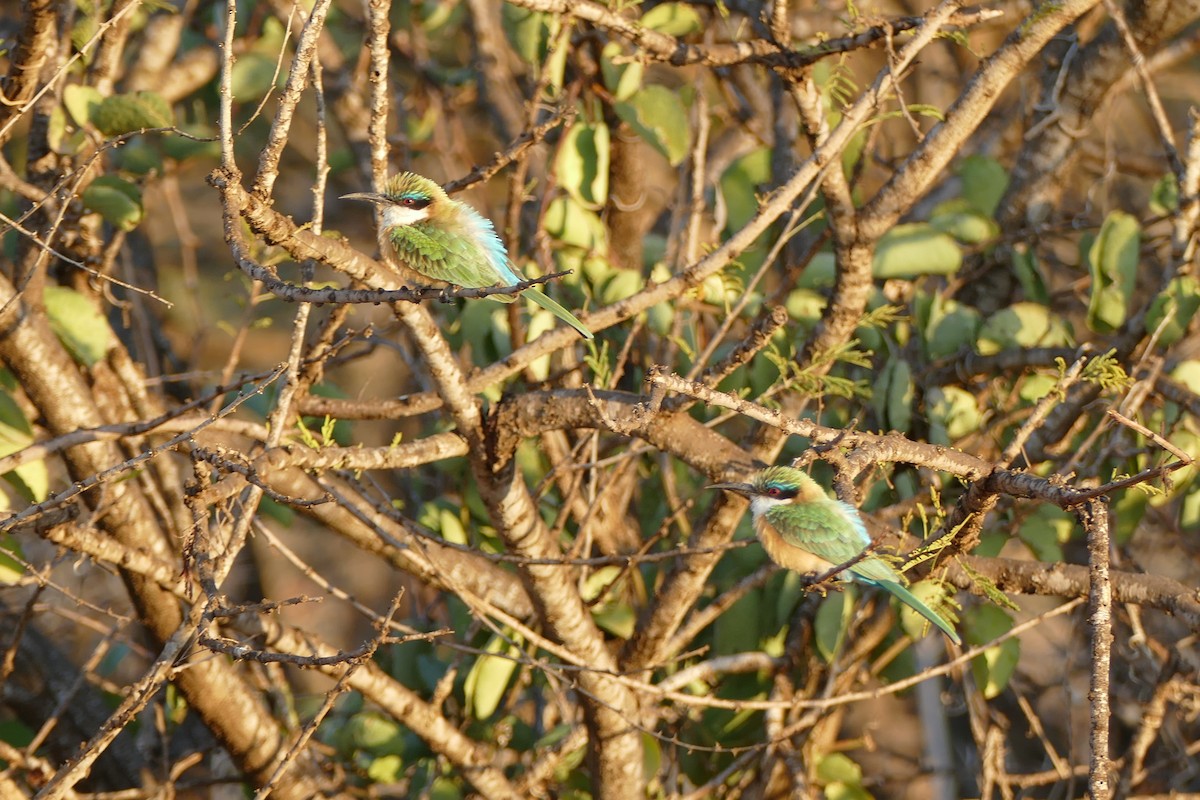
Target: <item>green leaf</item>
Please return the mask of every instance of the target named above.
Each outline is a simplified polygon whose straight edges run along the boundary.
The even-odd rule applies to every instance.
[[[402,756],[395,754],[389,754],[372,759],[366,769],[367,775],[373,782],[380,784],[390,784],[395,783],[403,777],[404,770]]]
[[[0,390],[0,457],[7,456],[22,450],[32,444],[34,440],[33,429],[20,406],[7,391]],[[40,502],[49,496],[49,472],[44,460],[39,459],[24,464],[2,476],[20,492],[22,496],[34,502]]]
[[[842,753],[831,753],[822,757],[817,766],[816,777],[816,782],[822,786],[837,782],[853,785],[862,783],[862,767]]]
[[[51,110],[46,136],[47,141],[54,152],[63,155],[75,155],[82,150],[87,141],[87,133],[81,128],[76,128],[72,130],[67,121],[67,114],[62,107],[56,107]]]
[[[379,756],[400,753],[403,746],[403,729],[397,722],[377,712],[362,712],[353,715],[342,728],[338,735],[339,747],[349,751],[361,750]]]
[[[419,145],[428,142],[436,131],[438,123],[442,116],[440,105],[431,105],[421,114],[413,113],[405,115],[404,122],[407,140],[412,145]]]
[[[104,359],[108,351],[113,345],[112,331],[105,318],[92,301],[73,289],[59,286],[47,286],[44,292],[45,307],[51,328],[76,360],[89,367]]]
[[[1032,374],[1021,380],[1018,390],[1018,395],[1022,400],[1031,405],[1036,403],[1056,388],[1059,382],[1054,376],[1047,374]]]
[[[679,93],[660,85],[651,85],[645,87],[627,100],[616,102],[615,109],[620,118],[634,128],[642,138],[663,154],[672,166],[678,166],[688,154],[691,140],[691,130],[687,110]]]
[[[1062,562],[1064,558],[1062,547],[1071,537],[1076,525],[1076,518],[1072,515],[1056,506],[1045,503],[1038,506],[1036,510],[1023,521],[1018,531],[1019,537],[1040,561],[1053,562]]]
[[[896,226],[881,238],[875,254],[873,265],[873,274],[877,279],[914,278],[923,275],[953,275],[962,265],[962,251],[955,240],[927,223],[913,223]]]
[[[580,205],[594,210],[603,207],[608,197],[608,180],[610,160],[609,128],[605,125],[575,124],[569,129],[564,136],[559,148],[556,161],[558,182]]]
[[[788,295],[785,301],[785,306],[790,318],[798,322],[807,323],[806,328],[809,328],[819,320],[827,302],[826,297],[814,291],[806,289],[796,289]]]
[[[466,678],[464,686],[465,699],[475,718],[481,720],[489,718],[497,710],[509,683],[518,666],[516,659],[520,654],[519,648],[499,635],[494,635],[485,648],[486,652],[498,654],[503,653],[508,657],[497,655],[482,655],[474,663]],[[519,637],[513,634],[512,639],[519,641]]]
[[[931,359],[938,359],[954,355],[969,348],[976,340],[982,324],[981,314],[975,309],[951,299],[942,300],[940,294],[933,298],[929,314],[929,318],[924,330],[924,337],[927,355]]]
[[[63,104],[77,126],[83,126],[93,122],[94,117],[104,99],[100,91],[91,86],[74,84],[66,86],[63,90]]]
[[[118,166],[120,170],[137,175],[144,175],[162,170],[162,160],[158,149],[152,146],[140,136],[126,146],[116,151],[118,158]]]
[[[25,569],[22,563],[24,559],[19,543],[9,534],[2,534],[0,538],[0,585],[11,585],[17,583],[25,575]]]
[[[985,321],[980,331],[975,347],[981,355],[991,355],[1007,349],[1069,345],[1070,337],[1062,318],[1052,315],[1047,307],[1036,303],[1021,302],[995,313]]]
[[[714,655],[727,655],[759,649],[762,609],[762,592],[757,590],[750,592],[737,601],[717,619],[714,625]]]
[[[607,305],[618,302],[632,296],[642,289],[645,281],[640,273],[630,270],[616,270],[604,283],[598,294],[598,298],[601,305]]]
[[[628,100],[640,89],[645,72],[645,66],[641,61],[626,55],[624,49],[618,42],[610,41],[602,48],[600,64],[605,86],[617,101]],[[627,63],[616,64],[617,59],[627,60]]]
[[[257,52],[249,52],[239,57],[234,64],[231,77],[231,93],[237,102],[253,102],[262,99],[276,85],[276,81],[283,76],[277,72],[277,59],[265,53]]]
[[[769,182],[771,171],[771,152],[769,148],[764,147],[752,151],[733,162],[722,175],[720,181],[720,190],[725,203],[727,214],[726,231],[733,231],[741,228],[758,213],[758,190]]]
[[[174,116],[170,105],[158,94],[148,91],[142,91],[129,94],[114,95],[104,99],[90,116],[97,129],[107,136],[114,136],[148,128],[166,128],[174,126]]]
[[[1200,394],[1200,361],[1189,359],[1180,362],[1170,373],[1171,378],[1187,387],[1190,391]]]
[[[907,432],[911,424],[912,405],[914,397],[914,387],[912,382],[911,369],[906,360],[891,356],[876,378],[873,405],[877,419],[884,428],[902,432]]]
[[[589,252],[603,252],[606,248],[606,231],[604,225],[594,213],[568,197],[559,197],[551,201],[544,219],[544,229],[552,237],[567,245],[579,248]]]
[[[1147,334],[1152,334],[1163,326],[1158,341],[1159,347],[1166,347],[1176,343],[1182,339],[1194,315],[1200,307],[1200,282],[1190,275],[1184,275],[1171,280],[1167,287],[1153,302],[1146,316],[1145,327]]]
[[[203,124],[186,124],[178,129],[187,133],[195,139],[176,134],[163,135],[161,141],[163,153],[167,156],[180,161],[196,157],[218,158],[220,153],[220,143],[214,139],[216,133],[214,129]],[[212,139],[208,141],[200,141],[196,139]]]
[[[1114,332],[1125,320],[1135,286],[1140,256],[1140,225],[1136,218],[1123,212],[1115,211],[1108,215],[1087,253],[1092,292],[1087,313],[1087,322],[1090,329],[1099,333]]]
[[[680,37],[702,29],[702,21],[698,12],[685,3],[667,2],[653,8],[641,17],[640,22],[642,26],[673,36]]]
[[[997,237],[1000,228],[993,220],[968,207],[965,201],[957,200],[942,204],[930,219],[930,223],[935,230],[944,233],[965,244],[983,244]]]
[[[600,628],[621,639],[627,639],[631,637],[637,621],[637,616],[632,607],[628,603],[620,602],[610,602],[593,611],[592,615],[595,622]]]
[[[443,539],[449,542],[465,547],[469,542],[465,527],[460,516],[447,508],[439,508],[438,513],[438,529]]]
[[[1009,177],[1003,166],[996,160],[985,156],[971,155],[962,160],[956,170],[963,184],[962,196],[974,210],[989,219],[993,219],[997,208],[1009,183]]]
[[[849,785],[841,783],[836,783],[826,786],[824,795],[825,800],[874,800],[874,796],[860,785]]]
[[[1179,195],[1178,182],[1173,174],[1167,174],[1156,181],[1152,188],[1149,203],[1149,208],[1152,213],[1161,216],[1166,216],[1175,212],[1179,206]]]
[[[444,776],[440,776],[434,780],[429,793],[429,800],[460,800],[463,796],[461,788],[450,778]]]
[[[560,24],[556,17],[545,12],[529,10],[509,3],[502,3],[502,27],[513,48],[526,63],[536,65],[541,63],[547,54],[550,40],[558,31]]]
[[[798,573],[791,570],[783,570],[784,574],[775,597],[775,603],[773,627],[781,628],[787,624],[798,605],[803,599],[805,595],[804,577]]]
[[[585,602],[590,603],[596,600],[616,580],[624,573],[622,567],[615,565],[609,565],[600,568],[591,573],[585,580],[580,590],[580,595]]]
[[[924,400],[930,428],[928,433],[930,443],[947,446],[981,429],[983,421],[975,395],[954,385],[944,387],[933,387],[926,392]]]
[[[832,662],[848,627],[853,610],[854,594],[851,587],[846,587],[845,591],[831,593],[821,601],[816,614],[814,624],[815,638],[818,651],[828,664]]]
[[[1036,256],[1031,248],[1025,243],[1015,243],[1011,250],[1011,262],[1026,299],[1044,305],[1049,305],[1049,294]]]
[[[662,766],[662,751],[660,742],[657,736],[648,732],[643,732],[641,736],[643,757],[643,775],[646,781],[652,781],[658,773]]]
[[[128,231],[134,229],[142,221],[144,214],[140,189],[136,186],[116,176],[108,175],[98,177],[82,192],[81,199],[84,207],[101,215],[105,221],[117,228]]]
[[[998,645],[990,648],[972,660],[972,669],[977,685],[982,689],[985,698],[992,699],[1004,691],[1014,671],[1020,656],[1020,644],[1018,639],[1010,638]],[[972,645],[983,645],[1008,632],[1013,625],[1011,616],[997,607],[984,605],[972,608],[967,614],[964,623],[967,642]]]
[[[1181,530],[1200,530],[1200,485],[1186,494],[1183,501],[1180,505],[1180,511],[1178,524]]]

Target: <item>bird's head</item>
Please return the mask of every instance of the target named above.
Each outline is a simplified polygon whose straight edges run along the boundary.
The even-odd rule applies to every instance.
[[[363,192],[344,195],[340,199],[360,200],[376,204],[381,210],[383,228],[413,225],[437,216],[441,207],[451,202],[444,190],[434,181],[412,172],[401,172],[389,179],[381,193]]]
[[[786,466],[772,466],[754,475],[750,481],[745,483],[720,483],[710,485],[706,488],[729,490],[743,495],[766,506],[788,503],[800,496],[802,500],[812,499],[813,490],[824,496],[816,482],[801,470]]]

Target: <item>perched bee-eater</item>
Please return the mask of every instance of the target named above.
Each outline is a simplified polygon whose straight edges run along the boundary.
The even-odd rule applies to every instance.
[[[513,285],[526,280],[511,262],[504,245],[495,232],[492,222],[465,203],[451,199],[441,187],[432,180],[411,172],[401,172],[388,179],[383,193],[351,193],[341,198],[367,201],[380,206],[385,259],[394,259],[418,273],[437,282],[472,288]],[[595,337],[568,309],[533,287],[522,294],[572,327],[588,340]],[[515,295],[490,295],[492,299],[507,303],[515,300]]]
[[[733,491],[749,498],[756,533],[769,556],[781,566],[802,573],[823,572],[853,560],[870,547],[871,540],[858,510],[850,504],[830,498],[817,482],[800,470],[784,466],[772,466],[757,474],[750,483],[720,483],[708,487]],[[904,587],[905,578],[883,558],[868,553],[839,574],[842,580],[854,580],[886,590],[935,625],[957,644],[961,640],[951,625]]]

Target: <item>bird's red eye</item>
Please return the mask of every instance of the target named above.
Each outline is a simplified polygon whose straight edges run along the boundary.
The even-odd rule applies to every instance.
[[[414,204],[413,198],[404,198],[400,201],[402,205],[410,207]]]
[[[777,497],[781,494],[781,490],[777,487],[770,487],[767,491],[767,495],[773,497]]]

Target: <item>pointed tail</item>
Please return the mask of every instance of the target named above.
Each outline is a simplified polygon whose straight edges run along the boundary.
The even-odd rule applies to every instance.
[[[951,625],[937,613],[931,609],[907,589],[897,582],[886,580],[873,580],[872,583],[884,589],[899,599],[941,630],[956,644],[961,644],[961,639]]]
[[[586,339],[594,339],[593,333],[584,326],[573,314],[560,304],[544,293],[535,289],[531,289],[522,293],[523,297],[527,298],[548,311],[580,333]]]

